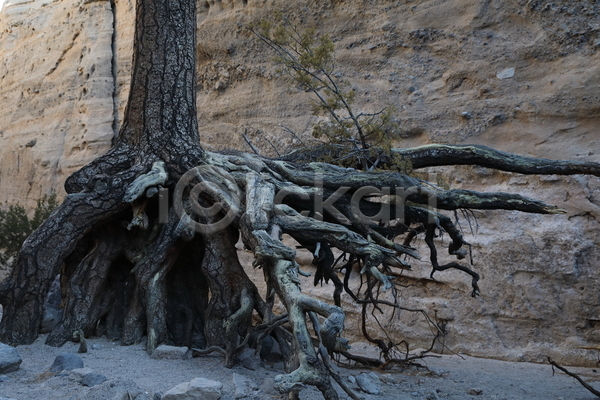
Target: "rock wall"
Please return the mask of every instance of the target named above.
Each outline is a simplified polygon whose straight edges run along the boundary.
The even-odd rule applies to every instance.
[[[291,129],[302,139],[310,138],[310,126],[318,119],[310,114],[310,96],[295,89],[270,62],[271,56],[244,26],[280,10],[301,26],[313,26],[334,39],[339,74],[352,83],[357,93],[356,108],[374,112],[393,105],[403,130],[399,147],[437,142],[482,144],[525,155],[561,159],[600,160],[600,42],[599,5],[589,1],[493,0],[422,0],[389,2],[384,0],[283,1],[279,0],[200,1],[198,5],[198,107],[202,144],[211,149],[235,148],[250,151],[241,134],[245,132],[264,154],[273,155],[298,143],[282,126]],[[501,190],[535,197],[568,210],[565,216],[541,216],[512,212],[475,213],[476,220],[460,216],[463,229],[472,245],[475,268],[482,274],[482,297],[470,299],[467,277],[457,272],[437,273],[435,282],[430,279],[427,262],[414,262],[400,295],[405,306],[424,309],[446,323],[446,346],[453,351],[501,359],[542,361],[545,354],[563,363],[594,365],[598,354],[580,347],[597,346],[600,339],[600,302],[597,267],[599,256],[600,179],[591,177],[529,177],[475,167],[429,168],[429,178],[451,187],[491,191]],[[52,188],[62,191],[62,183],[70,173],[107,150],[122,115],[128,92],[134,13],[132,0],[99,1],[63,0],[8,1],[0,15],[0,142],[0,201],[35,205],[35,200]],[[404,312],[383,322],[405,339],[425,348],[430,331],[423,318]],[[348,336],[356,337],[358,309],[349,311]]]
[[[18,202],[33,208],[36,200],[53,188],[62,191],[62,183],[71,173],[108,150],[113,133],[113,93],[114,81],[112,71],[112,14],[109,2],[94,2],[60,1],[51,3],[40,0],[28,1],[8,0],[0,14],[0,39],[2,56],[0,63],[0,137],[2,144],[0,151],[0,202]]]

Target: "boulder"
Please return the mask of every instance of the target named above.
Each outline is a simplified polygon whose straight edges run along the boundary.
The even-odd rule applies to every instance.
[[[247,348],[238,354],[237,358],[240,363],[246,368],[252,370],[258,370],[261,366],[261,362],[260,358],[255,349]]]
[[[356,381],[361,390],[366,393],[371,394],[378,395],[376,394],[381,394],[381,382],[378,376],[372,372],[367,373],[362,373],[356,377]]]
[[[70,379],[74,380],[78,382],[81,382],[84,377],[94,372],[94,370],[90,368],[78,368],[71,370],[70,375],[69,374]]]
[[[22,360],[17,349],[2,343],[0,343],[0,374],[2,374],[17,371],[19,368]]]
[[[224,385],[220,382],[202,378],[196,378],[189,382],[183,383],[176,386],[168,391],[162,396],[162,400],[218,400],[221,396],[221,390]]]
[[[142,390],[138,387],[136,383],[130,380],[124,380],[119,379],[115,380],[110,380],[96,386],[92,387],[82,400],[150,400],[149,396]]]
[[[233,395],[234,399],[240,399],[246,397],[250,395],[257,390],[258,390],[258,386],[252,380],[247,377],[240,374],[234,373],[232,378],[234,387],[234,393]]]
[[[103,383],[108,380],[105,376],[98,373],[93,372],[86,375],[82,378],[81,383],[82,385],[90,387],[99,385]]]
[[[156,359],[184,359],[188,358],[189,350],[187,347],[180,347],[165,345],[159,345],[154,351],[151,355],[151,358]]]
[[[49,370],[51,372],[59,372],[65,370],[69,371],[80,368],[83,368],[84,366],[83,360],[78,355],[71,353],[66,353],[66,352],[58,355],[55,359]]]

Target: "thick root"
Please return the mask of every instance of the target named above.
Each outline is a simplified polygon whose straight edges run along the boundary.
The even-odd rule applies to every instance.
[[[493,169],[524,174],[550,174],[565,175],[584,174],[600,176],[600,163],[580,161],[573,161],[553,160],[521,156],[493,149],[489,147],[480,145],[464,145],[431,144],[412,148],[400,149],[393,149],[389,152],[375,149],[370,154],[366,154],[370,163],[375,163],[379,159],[378,168],[394,168],[395,158],[400,157],[408,162],[411,169],[417,169],[435,166],[464,165],[476,165]],[[342,146],[333,145],[300,149],[279,158],[283,161],[300,163],[313,162],[325,156],[330,159],[342,158],[349,148]]]
[[[46,340],[46,344],[58,347],[72,339],[73,332],[81,330],[86,336],[92,334],[98,321],[106,311],[102,304],[106,299],[103,294],[106,290],[110,269],[114,261],[125,252],[125,243],[122,236],[114,229],[108,227],[98,230],[93,248],[83,260],[78,264],[77,268],[68,281],[65,292],[67,296],[64,302],[64,317],[51,332]]]

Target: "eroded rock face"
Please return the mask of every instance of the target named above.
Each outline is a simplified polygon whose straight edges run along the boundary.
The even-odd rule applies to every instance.
[[[68,175],[108,150],[113,134],[113,90],[114,82],[112,74],[112,14],[109,2],[86,2],[65,0],[57,2],[8,0],[0,14],[0,41],[2,45],[0,67],[0,118],[1,161],[0,172],[0,202],[18,202],[33,208],[36,199],[53,188],[62,191],[62,184]]]
[[[527,2],[520,0],[478,2],[418,0],[406,2],[344,0],[319,2],[270,0],[198,2],[198,108],[202,144],[211,149],[235,148],[250,151],[240,133],[245,133],[266,156],[293,145],[297,140],[279,127],[283,124],[304,139],[310,138],[310,127],[318,118],[311,115],[310,96],[293,88],[270,62],[271,56],[244,26],[279,10],[305,26],[314,26],[334,39],[339,73],[356,89],[356,108],[372,113],[393,105],[403,130],[398,145],[406,147],[435,142],[483,144],[519,154],[559,159],[600,160],[600,96],[600,39],[597,27],[598,6],[582,1]],[[476,213],[477,222],[461,218],[461,225],[473,248],[474,268],[482,274],[482,298],[470,299],[468,278],[459,272],[441,272],[431,282],[427,262],[414,262],[406,283],[419,283],[401,290],[404,306],[424,309],[445,323],[447,347],[456,352],[514,360],[542,361],[545,354],[562,363],[594,365],[598,355],[581,347],[596,345],[600,340],[600,304],[596,266],[599,255],[600,179],[591,177],[528,177],[473,167],[429,168],[428,179],[455,188],[519,193],[544,200],[568,211],[564,216],[541,216],[512,212]],[[0,203],[17,201],[33,208],[36,199],[53,188],[60,190],[67,175],[106,151],[122,116],[128,93],[134,13],[132,1],[101,2],[35,0],[30,2],[8,1],[0,15]],[[422,333],[431,331],[422,317],[402,312],[399,319],[383,321],[416,346],[428,347]],[[349,309],[346,337],[359,332],[356,322],[360,309]],[[426,261],[427,250],[419,246]]]

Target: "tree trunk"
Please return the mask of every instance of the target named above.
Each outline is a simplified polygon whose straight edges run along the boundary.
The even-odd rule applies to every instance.
[[[198,298],[188,279],[201,283],[205,279],[200,270],[202,248],[195,253],[186,248],[175,213],[171,212],[171,220],[164,224],[157,212],[158,204],[157,189],[171,185],[187,170],[204,162],[204,152],[199,143],[196,114],[195,57],[196,5],[194,1],[143,0],[137,3],[136,32],[134,46],[132,83],[123,126],[109,152],[69,177],[65,185],[68,195],[65,201],[25,244],[10,277],[1,285],[0,300],[4,306],[4,317],[0,325],[0,338],[7,343],[30,343],[36,338],[42,315],[42,306],[51,281],[62,270],[64,318],[47,338],[47,344],[62,345],[78,328],[90,335],[99,321],[103,321],[105,332],[122,332],[124,343],[139,342],[144,334],[149,336],[149,351],[169,336],[176,342],[193,343],[194,337],[203,335],[203,325],[197,305],[181,305],[181,298]],[[178,256],[185,251],[196,262],[197,272],[188,271],[177,265]],[[167,325],[185,327],[188,332],[168,335]],[[84,254],[79,261],[68,260],[76,248]],[[167,316],[166,308],[173,309],[173,315]],[[198,300],[206,302],[207,291]],[[197,240],[188,245],[204,246]],[[169,276],[173,267],[177,272]]]

